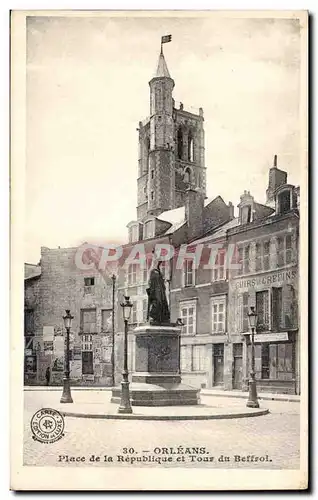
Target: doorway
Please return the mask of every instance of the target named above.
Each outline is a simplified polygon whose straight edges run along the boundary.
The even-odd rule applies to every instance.
[[[214,381],[213,385],[215,386],[219,385],[223,385],[224,377],[224,344],[214,344],[213,349],[213,354],[214,376]]]
[[[242,343],[236,343],[234,344],[233,345],[233,388],[239,390],[243,389],[242,388],[242,366],[243,368],[242,355],[243,351],[242,347]]]

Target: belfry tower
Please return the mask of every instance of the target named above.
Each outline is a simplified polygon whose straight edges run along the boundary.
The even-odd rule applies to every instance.
[[[204,157],[204,146],[203,111],[201,107],[198,113],[185,110],[182,103],[176,108],[172,94],[175,83],[170,75],[161,46],[161,50],[155,76],[149,81],[150,91],[150,116],[142,122],[139,122],[139,151],[137,213],[138,220],[142,220],[151,215],[157,216],[161,213],[184,205],[186,189],[190,188],[200,190],[205,197],[206,191],[206,173]]]

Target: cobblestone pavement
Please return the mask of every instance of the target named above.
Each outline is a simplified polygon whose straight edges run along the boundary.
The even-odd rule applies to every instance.
[[[84,419],[65,417],[65,436],[57,442],[50,444],[44,444],[33,440],[30,423],[33,414],[40,408],[56,408],[60,395],[57,391],[25,391],[24,440],[24,465],[63,465],[68,458],[70,466],[141,466],[234,468],[299,469],[299,403],[274,401],[262,401],[260,407],[269,408],[270,414],[258,417],[227,420],[193,421],[145,421]],[[93,391],[79,391],[72,396],[83,403],[100,404],[100,397],[105,398],[105,405],[109,404],[110,394]],[[245,402],[236,398],[213,397],[204,397],[204,404],[244,407]],[[100,457],[100,462],[89,462],[92,454]],[[186,448],[206,448],[198,452]],[[106,456],[111,457],[112,461],[104,461]],[[79,457],[76,463],[70,457]],[[225,456],[229,457],[229,461],[225,461]],[[255,461],[255,457],[262,459]]]

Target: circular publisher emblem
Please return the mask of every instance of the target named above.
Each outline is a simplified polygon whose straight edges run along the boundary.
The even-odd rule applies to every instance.
[[[64,435],[64,419],[62,415],[56,410],[48,408],[44,408],[37,411],[33,416],[31,420],[31,430],[33,434],[33,439],[40,442],[45,443],[53,443],[61,439]]]

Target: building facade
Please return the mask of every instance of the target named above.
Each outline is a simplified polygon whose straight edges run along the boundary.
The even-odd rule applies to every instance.
[[[257,313],[257,323],[255,339],[255,368],[257,384],[262,391],[300,394],[300,342],[298,300],[299,264],[299,190],[288,184],[286,172],[278,171],[277,179],[283,173],[283,182],[273,188],[273,213],[266,217],[258,219],[253,208],[253,198],[246,194],[242,197],[240,206],[239,226],[228,230],[228,243],[234,244],[238,251],[240,268],[230,274],[229,289],[229,329],[231,340],[233,371],[233,388],[247,388],[251,362],[251,342],[247,315],[252,305]],[[237,376],[237,366],[241,366],[241,376]],[[274,173],[270,171],[269,186]],[[250,219],[245,218],[246,212],[251,213]]]
[[[113,335],[112,312],[118,298],[113,293],[113,283],[111,277],[92,266],[86,271],[76,265],[76,248],[50,249],[42,246],[40,264],[37,268],[37,272],[30,275],[26,274],[25,285],[25,384],[45,384],[45,373],[49,366],[51,374],[50,384],[57,385],[62,383],[64,368],[64,345],[65,333],[63,317],[67,308],[74,317],[72,322],[70,342],[70,359],[72,384],[99,385],[112,385],[113,378]],[[119,349],[120,338],[116,342]]]

